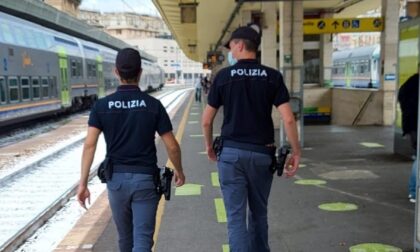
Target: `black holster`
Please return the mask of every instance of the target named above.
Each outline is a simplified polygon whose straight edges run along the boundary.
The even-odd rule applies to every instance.
[[[97,172],[97,174],[101,182],[101,183],[105,183],[110,180],[112,179],[113,169],[113,165],[111,159],[108,157],[106,157],[99,166]]]
[[[212,147],[217,157],[219,157],[222,151],[223,147],[223,138],[220,136],[216,137],[213,141],[213,143]]]
[[[284,146],[279,149],[278,148],[277,162],[276,167],[277,165],[277,174],[278,176],[282,176],[285,164],[288,156],[290,152],[290,148],[285,146]]]
[[[159,172],[155,178],[156,187],[158,195],[164,195],[165,199],[165,200],[169,201],[171,196],[171,184],[174,173],[173,170],[167,167],[161,167],[163,168],[159,168]]]

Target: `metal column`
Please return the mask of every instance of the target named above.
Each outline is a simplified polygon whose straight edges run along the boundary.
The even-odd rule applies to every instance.
[[[303,129],[304,125],[303,102],[304,98],[303,94],[304,66],[296,66],[294,67],[284,67],[280,69],[283,76],[284,81],[287,82],[287,76],[295,71],[299,71],[300,75],[300,79],[299,90],[295,92],[293,90],[289,91],[290,95],[290,103],[292,110],[295,115],[295,119],[298,121],[299,129],[298,133],[300,144],[303,148],[304,144],[304,131]],[[280,146],[283,146],[287,144],[283,121],[282,123],[281,121],[280,126],[279,138]]]

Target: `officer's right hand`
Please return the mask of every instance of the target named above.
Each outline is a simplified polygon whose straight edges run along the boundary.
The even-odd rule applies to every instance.
[[[286,161],[285,169],[285,173],[287,178],[293,177],[296,173],[299,167],[300,158],[300,154],[292,154],[290,158]]]
[[[207,147],[207,151],[208,159],[213,161],[217,161],[217,157],[212,147]]]
[[[180,186],[184,185],[185,181],[185,176],[182,170],[180,171],[175,170],[174,173],[175,184],[177,187],[181,187]]]

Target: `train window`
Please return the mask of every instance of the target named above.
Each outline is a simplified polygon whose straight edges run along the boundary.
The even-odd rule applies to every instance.
[[[49,86],[48,79],[44,77],[42,79],[41,85],[42,83],[42,97],[44,98],[48,98],[49,96]]]
[[[76,60],[72,59],[71,62],[71,77],[75,77],[78,76],[77,71],[77,65]]]
[[[39,99],[40,97],[40,85],[39,78],[35,77],[33,77],[32,80],[32,93],[33,99]]]
[[[25,31],[25,34],[26,40],[28,44],[28,46],[35,48],[36,48],[35,34],[33,30],[29,29]]]
[[[19,95],[19,88],[18,81],[16,77],[11,77],[8,79],[9,93],[10,102],[18,102],[20,98]]]
[[[29,78],[27,77],[21,77],[21,86],[22,100],[25,101],[26,101],[30,99],[30,89]]]
[[[2,104],[6,103],[7,99],[6,94],[6,85],[4,77],[0,77],[0,104]]]
[[[77,63],[77,74],[80,78],[82,75],[82,71],[83,73],[82,68],[82,63],[83,62],[79,61]]]
[[[27,42],[26,44],[24,33],[20,27],[15,27],[15,35],[17,42],[17,44],[22,45],[23,45],[27,46]]]
[[[15,42],[11,31],[9,26],[5,24],[1,24],[1,28],[3,29],[0,29],[2,31],[4,39],[6,43],[14,44]]]
[[[51,97],[58,97],[58,91],[57,86],[56,77],[51,77],[49,78],[49,82]]]
[[[36,32],[36,43],[38,48],[42,49],[46,49],[47,47],[47,46],[42,33],[38,32]]]

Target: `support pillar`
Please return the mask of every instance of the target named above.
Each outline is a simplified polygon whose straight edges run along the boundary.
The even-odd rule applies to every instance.
[[[321,34],[320,37],[320,52],[321,60],[320,58],[321,63],[320,68],[320,84],[324,86],[331,86],[332,68],[333,64],[332,60],[333,48],[332,38],[332,34]],[[321,17],[324,18],[333,18],[333,14],[325,14]]]
[[[283,74],[285,83],[290,93],[291,97],[299,98],[300,103],[299,104],[301,109],[298,114],[299,116],[298,121],[299,137],[301,145],[303,145],[303,47],[303,18],[304,14],[303,3],[302,1],[288,1],[279,3],[279,49],[280,53],[279,62],[280,70]],[[285,137],[284,130],[280,127],[280,144],[285,144]],[[292,102],[292,109],[294,106]]]
[[[279,30],[280,39],[279,41],[280,57],[279,61],[280,69],[286,77],[285,83],[292,95],[301,91],[303,64],[303,16],[304,10],[302,1],[291,2],[279,2],[279,21],[280,25]]]
[[[382,64],[381,75],[381,90],[383,94],[383,125],[393,125],[395,116],[395,106],[396,100],[395,93],[397,88],[396,81],[396,70],[398,55],[398,31],[400,3],[394,0],[382,0],[382,16],[384,17],[385,29],[381,35],[381,60]],[[389,78],[385,78],[386,75]]]
[[[261,63],[267,66],[277,69],[277,37],[277,6],[278,4],[274,2],[264,2],[262,7],[262,11],[264,16],[264,21],[262,25],[261,57]]]

